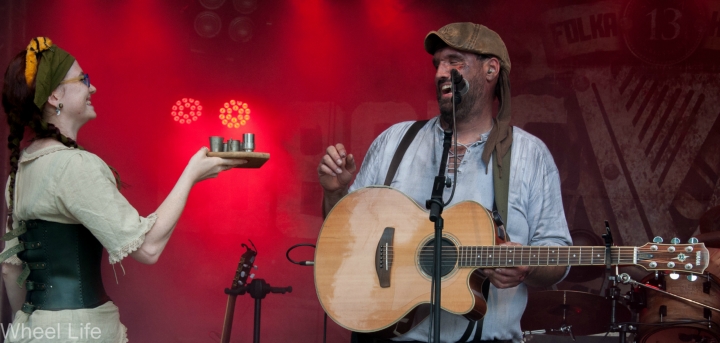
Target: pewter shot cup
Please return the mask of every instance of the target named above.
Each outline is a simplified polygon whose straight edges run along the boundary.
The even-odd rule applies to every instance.
[[[244,133],[243,136],[243,150],[246,152],[250,152],[254,151],[255,147],[254,138],[254,134],[252,133]]]
[[[228,150],[228,145],[226,141],[224,144],[223,142],[222,152],[227,152]]]
[[[211,136],[210,139],[210,151],[213,152],[220,152],[224,150],[222,150],[223,144],[223,139],[225,139],[221,136]]]
[[[229,151],[233,152],[237,152],[241,151],[241,142],[237,140],[229,140],[228,142],[229,147]]]

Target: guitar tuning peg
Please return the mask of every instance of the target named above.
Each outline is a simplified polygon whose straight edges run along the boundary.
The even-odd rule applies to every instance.
[[[250,274],[249,278],[254,279],[255,275],[254,273],[252,274]]]
[[[687,276],[688,281],[693,282],[697,280],[698,278],[696,274],[692,274],[692,273],[688,275]]]
[[[691,244],[695,244],[699,243],[699,240],[697,238],[693,237],[692,237],[688,239],[688,243]]]
[[[239,286],[243,285],[243,282],[242,281],[238,281],[238,285],[241,285]]]
[[[257,265],[253,265],[253,267],[256,271],[258,268],[258,266]]]
[[[680,239],[676,237],[672,238],[670,242],[673,244],[678,244],[680,243]]]
[[[679,278],[679,274],[675,272],[673,272],[669,274],[670,278],[674,280],[680,279]]]
[[[662,237],[658,236],[657,236],[653,238],[653,242],[656,243],[662,243],[663,241]]]

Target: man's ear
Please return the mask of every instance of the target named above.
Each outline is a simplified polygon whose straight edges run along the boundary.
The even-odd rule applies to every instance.
[[[498,78],[500,70],[500,63],[498,59],[494,57],[491,57],[491,58],[487,60],[485,64],[486,76],[487,81],[492,81]]]

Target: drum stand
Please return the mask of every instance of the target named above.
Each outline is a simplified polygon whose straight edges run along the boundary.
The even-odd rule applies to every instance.
[[[575,337],[573,334],[572,329],[572,325],[568,325],[565,321],[568,306],[564,304],[563,309],[563,322],[560,327],[559,329],[550,329],[549,332],[555,332],[565,334],[569,334],[569,335],[573,341],[576,341]]]
[[[620,290],[618,286],[618,279],[622,277],[617,275],[617,266],[616,269],[616,275],[610,275],[608,278],[612,284],[606,291],[606,298],[611,300],[612,307],[611,308],[611,319],[608,332],[618,332],[618,341],[621,343],[626,343],[626,334],[629,332],[634,332],[635,328],[634,326],[624,323],[617,323],[616,318],[616,306],[623,298],[620,294]]]
[[[615,270],[615,275],[609,275],[608,278],[612,285],[606,290],[606,298],[611,300],[611,318],[608,332],[618,332],[618,338],[620,343],[626,343],[626,333],[631,332],[635,329],[633,326],[623,323],[617,323],[616,318],[616,309],[617,303],[624,299],[620,294],[620,290],[618,286],[618,268],[616,265]],[[605,252],[606,270],[611,271],[611,246],[613,245],[613,241],[608,221],[605,221],[606,229],[606,233],[602,235],[606,247]]]
[[[234,289],[225,288],[225,294],[243,295],[248,292],[251,297],[255,299],[254,328],[254,336],[253,343],[259,343],[261,306],[261,300],[269,293],[279,293],[283,294],[287,292],[292,292],[292,286],[284,287],[272,287],[262,279],[255,279],[246,286],[241,286]]]

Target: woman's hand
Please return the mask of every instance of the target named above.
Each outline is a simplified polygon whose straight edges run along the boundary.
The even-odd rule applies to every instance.
[[[218,176],[219,173],[241,165],[247,163],[247,160],[241,159],[231,159],[216,157],[208,157],[207,152],[209,151],[207,147],[202,147],[199,151],[192,156],[184,172],[188,175],[194,183],[210,178],[214,178]]]

